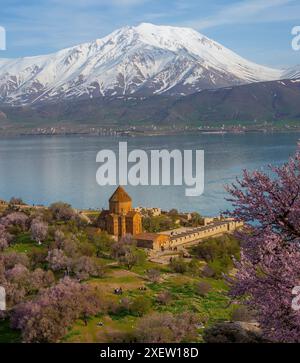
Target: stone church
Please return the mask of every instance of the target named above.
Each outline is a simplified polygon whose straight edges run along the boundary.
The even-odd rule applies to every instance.
[[[132,200],[123,187],[119,186],[110,198],[109,201],[109,210],[103,210],[100,215],[98,219],[98,225],[101,229],[106,231],[117,238],[119,238],[127,234],[130,234],[134,236],[140,234],[142,231],[142,217],[140,213],[133,210],[132,205]]]

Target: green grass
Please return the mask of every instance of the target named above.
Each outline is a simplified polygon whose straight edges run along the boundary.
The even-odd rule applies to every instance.
[[[173,297],[172,301],[167,306],[156,304],[156,310],[161,311],[167,311],[173,313],[181,313],[187,311],[198,313],[208,319],[209,324],[217,320],[229,320],[232,312],[232,307],[228,306],[229,300],[227,294],[227,290],[225,282],[221,280],[205,279],[196,279],[192,277],[181,275],[175,275],[168,278],[165,282],[158,284],[149,284],[148,286],[156,295],[163,291],[167,291],[171,293]],[[211,285],[212,289],[205,297],[202,297],[197,294],[197,284],[201,281],[207,282]]]
[[[120,274],[123,270],[124,276],[119,276],[108,275],[102,279],[96,279],[90,280],[94,283],[105,288],[107,301],[118,301],[121,297],[114,295],[111,286],[117,285],[124,288],[123,298],[126,297],[133,299],[139,296],[143,296],[147,299],[151,300],[152,306],[150,312],[169,312],[175,314],[181,313],[189,311],[197,314],[206,321],[206,327],[217,321],[225,321],[230,319],[234,307],[229,305],[229,301],[226,284],[223,280],[216,280],[208,278],[197,278],[186,275],[166,273],[160,283],[150,283],[143,277],[119,268],[110,269],[111,275],[115,270]],[[63,341],[74,342],[109,342],[111,338],[111,334],[129,334],[133,332],[136,325],[140,318],[128,312],[121,312],[123,313],[100,316],[90,319],[86,327],[82,321],[78,321],[73,327]],[[199,296],[197,292],[197,284],[201,281],[208,282],[211,286],[212,290],[204,297]],[[169,291],[172,295],[172,300],[166,305],[159,304],[156,300],[156,296],[163,291]],[[146,292],[139,290],[137,286],[142,286],[144,283],[147,288]],[[99,321],[104,323],[103,327],[96,326]],[[201,334],[198,339],[201,341]]]
[[[22,233],[15,237],[15,238],[12,244],[12,245],[5,251],[10,252],[29,253],[34,248],[44,249],[45,248],[44,244],[39,246],[36,242],[32,240],[30,234],[28,233]]]
[[[73,327],[69,332],[63,339],[64,342],[96,342],[103,343],[111,341],[111,334],[116,333],[124,334],[128,334],[132,333],[136,324],[137,318],[133,316],[126,316],[120,319],[113,319],[107,315],[99,316],[89,319],[87,326],[86,327],[81,320],[77,321]],[[97,326],[98,322],[102,322],[104,326]]]
[[[146,260],[146,261],[133,267],[132,270],[132,272],[134,272],[142,276],[145,276],[145,271],[152,269],[159,270],[161,273],[170,272],[170,270],[168,266],[159,264],[152,262]]]
[[[0,343],[16,343],[21,342],[21,336],[19,331],[14,330],[10,328],[9,321],[7,320],[3,320],[5,321],[0,321]]]

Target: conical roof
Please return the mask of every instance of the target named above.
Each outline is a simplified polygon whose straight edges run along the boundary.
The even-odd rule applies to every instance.
[[[131,202],[132,200],[130,196],[127,193],[123,187],[119,186],[110,198],[109,201],[112,202]]]

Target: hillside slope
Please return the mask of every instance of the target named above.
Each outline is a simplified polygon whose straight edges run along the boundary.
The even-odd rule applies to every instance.
[[[117,99],[113,98],[101,98],[86,100],[52,103],[48,103],[34,107],[30,106],[15,107],[5,106],[0,107],[0,129],[36,128],[37,127],[62,126],[68,129],[79,127],[121,127],[125,128],[131,125],[139,126],[152,125],[163,126],[182,125],[199,126],[204,125],[237,124],[242,121],[251,124],[265,121],[277,123],[284,121],[300,122],[300,79],[258,83],[214,90],[206,90],[185,97],[153,96],[145,98],[138,98],[130,97]]]

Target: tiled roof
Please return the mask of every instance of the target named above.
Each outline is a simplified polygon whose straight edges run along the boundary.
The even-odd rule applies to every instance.
[[[131,202],[132,200],[130,196],[127,193],[123,187],[119,186],[113,194],[109,200],[111,202]]]

